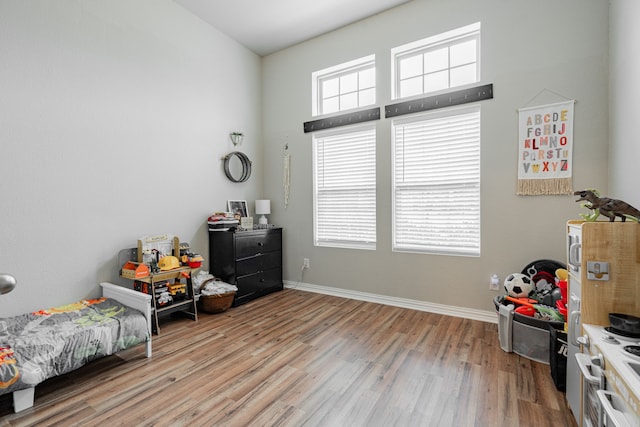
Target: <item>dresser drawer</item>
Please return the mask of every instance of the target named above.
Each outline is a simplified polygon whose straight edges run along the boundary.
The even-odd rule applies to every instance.
[[[282,241],[280,229],[275,231],[262,234],[251,233],[246,235],[236,235],[236,260],[253,256],[259,253],[263,253],[281,250]]]
[[[282,290],[283,286],[282,279],[282,269],[279,267],[274,269],[263,271],[253,274],[237,278],[237,286],[239,290],[233,304],[236,306],[248,301],[276,290]]]
[[[260,288],[268,288],[273,286],[282,285],[282,269],[278,267],[270,270],[263,271],[253,274],[245,276],[239,276],[237,279],[237,283],[240,288],[240,286],[249,285],[256,286]]]
[[[280,267],[282,262],[282,254],[280,250],[276,251],[263,253],[241,259],[236,262],[236,272],[237,276],[243,276],[270,269]]]

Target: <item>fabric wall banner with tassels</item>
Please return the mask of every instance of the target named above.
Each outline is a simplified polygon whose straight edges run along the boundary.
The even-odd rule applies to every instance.
[[[518,172],[517,195],[564,195],[572,193],[572,165],[574,106],[574,99],[569,101],[519,109],[519,133]]]

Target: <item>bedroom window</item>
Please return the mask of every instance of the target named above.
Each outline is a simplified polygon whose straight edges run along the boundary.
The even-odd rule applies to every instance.
[[[407,116],[392,121],[393,177],[393,252],[416,252],[451,255],[480,256],[480,106],[441,109],[436,112]]]
[[[329,114],[341,112],[375,104],[376,100],[376,87],[375,56],[372,55],[312,73],[313,107],[312,116]]]
[[[426,94],[475,83],[480,80],[480,22],[474,24],[411,43],[392,49],[393,99],[403,98]]]
[[[376,133],[375,124],[368,123],[361,125],[342,127],[313,134],[314,196],[314,245],[319,246],[341,247],[359,249],[376,249]]]

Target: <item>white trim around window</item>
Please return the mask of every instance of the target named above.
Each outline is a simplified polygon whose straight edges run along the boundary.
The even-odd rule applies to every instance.
[[[321,70],[312,73],[312,116],[319,116],[338,113],[376,104],[376,71],[375,54],[364,57]]]
[[[480,81],[480,22],[472,24],[427,38],[396,47],[391,50],[392,61],[392,99],[401,99],[445,91],[452,88],[469,86]]]

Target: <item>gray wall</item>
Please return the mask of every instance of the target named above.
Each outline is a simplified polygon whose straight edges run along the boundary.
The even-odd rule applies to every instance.
[[[640,15],[640,2],[633,0],[610,0],[610,72],[609,76],[610,96],[610,105],[609,162],[610,196],[624,200],[640,209],[640,191],[638,187],[638,178],[633,174],[637,171],[640,160],[640,139],[637,126],[640,109],[640,28],[637,23],[637,19]]]
[[[263,119],[265,164],[269,165],[265,178],[265,192],[273,202],[273,221],[285,227],[285,277],[289,281],[480,310],[493,310],[492,299],[497,293],[489,290],[489,276],[495,272],[503,279],[509,273],[519,271],[530,261],[545,258],[565,261],[565,223],[583,212],[572,196],[516,196],[517,108],[572,98],[576,100],[575,111],[574,188],[607,188],[608,76],[608,3],[600,0],[531,1],[415,0],[389,11],[269,56],[263,60]],[[370,54],[376,54],[379,106],[390,103],[390,48],[478,21],[482,24],[482,59],[481,84],[494,83],[494,99],[482,102],[482,255],[478,258],[455,257],[391,252],[391,201],[390,120],[382,118],[377,124],[378,211],[377,226],[378,243],[376,252],[314,247],[312,232],[312,180],[311,135],[302,133],[302,123],[311,119],[311,72]],[[289,207],[284,210],[281,181],[281,154],[284,143],[289,143],[292,159],[292,188]],[[310,258],[312,267],[301,275],[302,257]]]
[[[117,280],[117,251],[135,246],[139,236],[163,233],[176,234],[206,256],[208,245],[206,218],[213,210],[224,210],[226,199],[247,199],[251,206],[259,192],[261,165],[255,162],[255,178],[244,184],[232,184],[224,178],[220,158],[233,149],[228,133],[237,129],[247,133],[242,148],[252,159],[261,158],[260,109],[260,58],[170,0],[111,0],[107,1],[41,0],[0,0],[0,201],[0,272],[13,273],[20,283],[12,293],[0,297],[0,315],[10,315],[99,295],[99,280]]]

